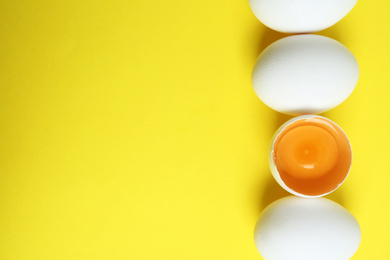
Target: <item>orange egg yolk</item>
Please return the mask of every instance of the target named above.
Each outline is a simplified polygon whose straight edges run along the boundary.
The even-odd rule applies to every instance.
[[[321,195],[330,192],[338,187],[344,180],[348,174],[351,163],[352,156],[349,142],[343,131],[336,125],[332,122],[322,117],[313,117],[313,118],[297,120],[283,129],[274,142],[273,160],[282,180],[288,187],[297,192],[306,195],[312,196]]]

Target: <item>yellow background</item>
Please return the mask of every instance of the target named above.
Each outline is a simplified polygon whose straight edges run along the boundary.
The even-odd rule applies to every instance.
[[[256,97],[250,82],[251,71],[258,54],[269,44],[285,35],[266,29],[253,15],[246,0],[232,1],[132,0],[93,1],[89,0],[51,1],[30,1],[0,0],[0,260],[38,260],[207,259],[262,259],[255,248],[252,235],[255,222],[263,208],[276,199],[288,195],[272,180],[267,163],[267,151],[270,139],[276,128],[289,118],[270,110]],[[348,16],[332,28],[319,33],[333,38],[345,44],[356,56],[361,68],[360,80],[353,94],[340,106],[324,114],[342,127],[350,138],[354,154],[352,171],[343,186],[329,197],[344,206],[356,216],[362,228],[362,243],[353,260],[384,259],[390,255],[390,174],[390,118],[390,92],[389,1],[360,1]]]

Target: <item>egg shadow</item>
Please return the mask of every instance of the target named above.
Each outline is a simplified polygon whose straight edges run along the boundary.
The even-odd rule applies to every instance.
[[[258,183],[256,188],[258,192],[256,212],[258,217],[262,211],[268,206],[275,201],[284,197],[294,196],[288,192],[281,187],[275,180],[272,176],[270,172],[266,172],[269,176],[265,182],[265,184],[261,185]],[[342,190],[338,189],[337,190],[328,195],[324,197],[337,203],[346,208],[348,208],[348,205],[346,205],[345,197]]]
[[[269,205],[273,202],[281,198],[291,195],[291,194],[284,190],[274,179],[271,174],[272,173],[267,173],[270,175],[268,179],[267,177],[266,183],[263,189],[262,188],[261,200],[259,204],[259,213],[261,212]]]
[[[274,42],[280,39],[292,35],[278,32],[271,29],[263,25],[261,26],[263,27],[256,29],[258,30],[259,38],[256,44],[257,44],[258,48],[257,47],[257,52],[256,59],[264,49]]]
[[[340,187],[340,188],[333,192],[328,195],[324,196],[327,198],[332,200],[336,202],[342,206],[346,208],[348,208],[348,205],[345,198],[344,193],[342,189],[342,187]]]
[[[279,128],[281,126],[286,122],[294,117],[295,116],[285,115],[287,114],[276,113],[275,117],[274,115],[273,129],[274,134]]]
[[[317,34],[325,36],[341,42],[342,40],[342,36],[339,30],[337,25],[336,25],[329,28],[316,33],[314,34]]]
[[[250,32],[259,36],[255,39],[251,45],[254,44],[256,49],[255,58],[257,58],[262,51],[271,44],[276,41],[283,38],[298,34],[284,33],[278,32],[267,27],[260,23],[255,27],[254,31]],[[342,35],[339,30],[337,25],[331,27],[324,30],[318,32],[308,33],[309,34],[316,34],[325,36],[336,40],[342,42]]]

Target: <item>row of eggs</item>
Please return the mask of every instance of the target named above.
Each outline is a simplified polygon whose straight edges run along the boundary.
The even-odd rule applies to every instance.
[[[324,117],[315,115],[330,110],[343,102],[354,90],[359,78],[359,66],[354,56],[344,45],[333,39],[319,35],[301,34],[283,38],[270,45],[262,52],[257,60],[252,73],[252,84],[256,94],[267,106],[282,113],[298,116],[288,121],[279,128],[272,139],[269,154],[269,165],[274,179],[286,190],[294,195],[277,200],[270,205],[261,213],[255,228],[255,244],[261,255],[267,260],[346,260],[351,258],[358,249],[361,239],[361,230],[356,218],[342,206],[328,199],[322,197],[337,189],[345,180],[349,173],[352,161],[352,152],[350,143],[344,131],[334,122]],[[265,25],[277,31],[289,33],[304,33],[320,31],[333,25],[343,18],[355,5],[357,0],[249,0],[250,7],[257,18]]]

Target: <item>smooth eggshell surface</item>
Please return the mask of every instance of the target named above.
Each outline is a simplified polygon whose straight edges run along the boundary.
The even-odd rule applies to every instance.
[[[277,31],[288,33],[304,33],[320,31],[329,27],[335,24],[348,14],[355,5],[358,0],[293,0],[249,0],[250,7],[257,18],[266,26]]]
[[[352,214],[340,205],[328,199],[323,198],[313,199],[308,199],[290,196],[278,200],[269,205],[262,213],[256,224],[254,235],[255,243],[258,250],[265,260],[347,260],[351,258],[357,250],[359,246],[361,238],[361,231],[358,222]]]
[[[306,114],[316,114],[324,112],[335,107],[344,101],[353,91],[358,81],[359,75],[359,67],[357,61],[352,53],[343,45],[337,41],[327,37],[318,35],[296,35],[283,38],[269,45],[260,55],[257,60],[252,73],[252,85],[258,97],[268,106],[273,109],[282,113],[293,115]]]

